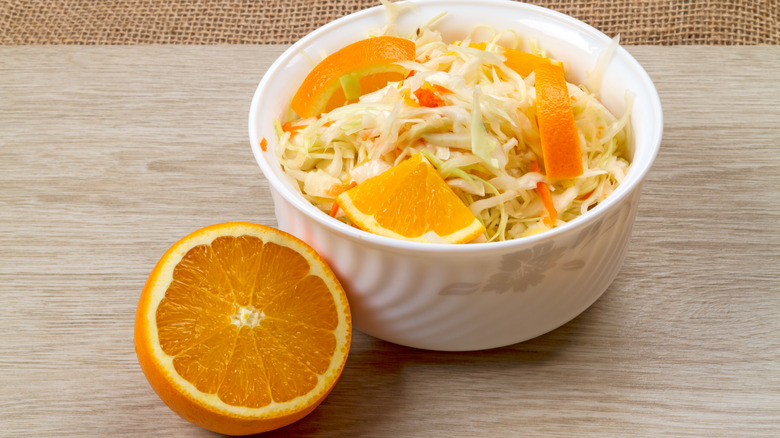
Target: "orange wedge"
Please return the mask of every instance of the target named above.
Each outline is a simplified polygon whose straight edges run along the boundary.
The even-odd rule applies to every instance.
[[[203,228],[181,239],[164,254],[153,270],[141,294],[135,321],[135,347],[142,370],[159,397],[177,414],[195,424],[215,432],[232,435],[252,434],[279,428],[304,417],[323,401],[335,384],[344,366],[350,345],[351,317],[345,293],[332,271],[318,254],[303,242],[288,234],[266,226],[246,223],[226,223]]]
[[[386,36],[362,40],[347,46],[328,56],[316,66],[305,79],[292,99],[291,108],[302,118],[316,116],[344,105],[347,101],[356,99],[361,95],[381,89],[389,82],[402,80],[408,72],[405,68],[395,63],[402,60],[415,60],[415,43],[408,39]]]
[[[421,154],[415,154],[409,159],[374,177],[370,178],[337,196],[336,201],[353,223],[360,228],[375,234],[399,239],[422,242],[432,242],[463,243],[468,242],[485,231],[484,227],[427,161],[422,160]],[[429,233],[435,233],[435,237]]]
[[[553,64],[537,63],[535,67],[536,110],[545,170],[548,177],[555,179],[576,177],[582,175],[583,169],[581,150],[577,128],[575,123],[563,67],[559,64]]]

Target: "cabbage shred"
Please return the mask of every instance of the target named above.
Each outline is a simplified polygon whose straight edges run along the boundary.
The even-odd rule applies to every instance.
[[[330,212],[336,195],[353,182],[359,183],[386,170],[417,153],[422,153],[486,228],[486,233],[474,242],[509,240],[542,232],[578,217],[609,196],[623,179],[629,167],[627,148],[631,99],[628,95],[625,112],[619,119],[609,112],[586,85],[568,84],[575,121],[580,137],[584,172],[577,178],[553,180],[531,170],[534,162],[544,164],[534,107],[535,95],[533,73],[524,78],[505,65],[498,43],[514,48],[521,42],[514,32],[490,32],[485,51],[468,46],[469,40],[447,44],[429,22],[412,35],[400,35],[416,43],[416,60],[399,63],[413,73],[401,82],[390,83],[384,88],[315,118],[285,120],[295,128],[287,131],[276,121],[278,146],[275,151],[286,174],[290,176],[305,198],[325,212]],[[556,223],[547,225],[542,219],[545,208],[535,188],[540,180],[549,186],[558,215]],[[421,88],[435,91],[444,104],[437,107],[421,106],[414,92]],[[375,34],[394,34],[394,26],[388,26]],[[533,53],[545,55],[532,41]],[[346,216],[339,211],[335,217],[348,223]]]

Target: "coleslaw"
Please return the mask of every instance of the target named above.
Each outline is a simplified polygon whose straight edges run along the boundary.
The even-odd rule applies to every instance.
[[[583,174],[575,178],[549,179],[538,169],[543,160],[535,109],[534,73],[523,76],[506,65],[502,47],[521,48],[523,41],[514,31],[498,31],[486,26],[476,26],[462,42],[445,42],[435,26],[441,15],[420,26],[412,35],[399,35],[392,24],[372,32],[368,36],[389,35],[407,38],[415,42],[415,60],[398,62],[410,72],[404,79],[316,117],[300,119],[291,112],[285,120],[274,120],[278,141],[275,153],[284,171],[294,182],[304,197],[326,213],[349,224],[347,216],[333,208],[335,196],[344,188],[377,175],[417,153],[423,154],[487,229],[477,242],[509,240],[542,232],[572,220],[588,211],[611,194],[624,178],[630,166],[627,148],[630,132],[631,94],[626,95],[626,112],[617,118],[597,98],[600,74],[618,43],[617,37],[598,60],[597,66],[581,84],[567,84],[582,153]],[[557,215],[554,221],[545,220],[545,205],[536,187],[540,182],[548,187]],[[534,41],[528,41],[532,54],[550,58]],[[435,105],[423,101],[432,91],[438,100]],[[480,40],[481,45],[474,45],[476,34],[489,36]]]

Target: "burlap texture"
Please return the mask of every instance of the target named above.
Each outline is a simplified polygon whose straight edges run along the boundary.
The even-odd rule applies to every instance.
[[[77,44],[290,44],[325,23],[355,11],[379,4],[379,0],[254,0],[223,1],[207,0],[0,0],[0,45]],[[528,2],[568,14],[590,24],[610,36],[620,32],[623,45],[731,45],[780,44],[780,31],[778,27],[778,0],[579,0],[532,0]]]

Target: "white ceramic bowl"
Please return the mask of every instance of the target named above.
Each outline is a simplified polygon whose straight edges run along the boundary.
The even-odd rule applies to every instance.
[[[373,336],[402,345],[435,350],[477,350],[509,345],[541,335],[570,321],[597,300],[615,278],[624,259],[637,208],[642,181],[655,159],[662,136],[662,108],[651,78],[628,52],[619,47],[603,76],[602,101],[614,114],[623,114],[625,90],[630,90],[636,96],[632,113],[632,164],[625,180],[610,197],[583,216],[546,233],[511,241],[460,245],[424,244],[391,239],[364,232],[329,217],[305,200],[289,182],[275,158],[272,120],[283,116],[296,89],[312,67],[311,61],[365,37],[368,29],[387,24],[384,7],[375,7],[341,18],[309,34],[284,52],[263,76],[252,101],[249,117],[249,135],[254,155],[270,185],[279,227],[307,242],[329,262],[348,292],[355,328]],[[548,9],[511,1],[419,0],[415,11],[405,13],[398,22],[401,29],[412,30],[443,11],[449,12],[437,27],[446,41],[462,39],[475,24],[489,24],[499,29],[514,29],[522,36],[536,39],[551,56],[566,63],[568,80],[578,82],[593,67],[600,52],[610,43],[610,38],[582,22]],[[258,140],[264,136],[269,142],[267,151],[262,151]]]

